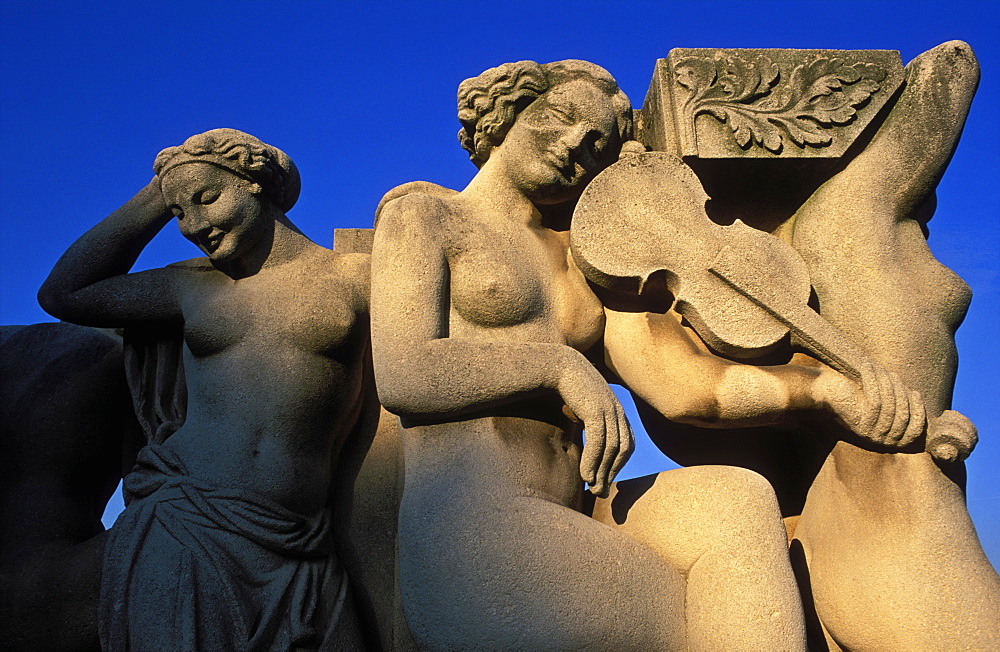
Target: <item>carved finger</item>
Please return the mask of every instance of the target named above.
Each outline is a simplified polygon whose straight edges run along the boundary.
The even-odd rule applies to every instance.
[[[891,444],[898,444],[905,434],[910,422],[911,416],[911,393],[904,388],[898,375],[894,373],[889,373],[894,399],[894,418],[888,434],[886,443]]]
[[[619,423],[620,443],[619,450],[610,472],[609,483],[614,481],[620,471],[628,461],[634,449],[634,436],[629,423],[621,406],[617,406],[616,415]]]
[[[874,431],[880,414],[879,389],[878,375],[875,370],[875,366],[870,361],[866,361],[860,371],[861,377],[862,405],[860,419],[857,425],[857,434],[867,436]]]
[[[605,446],[602,452],[600,465],[596,478],[596,484],[590,488],[593,493],[600,496],[606,496],[609,489],[610,481],[609,477],[613,463],[617,456],[620,445],[620,436],[618,430],[618,424],[613,410],[605,413],[605,426],[607,435],[605,441]]]
[[[878,418],[872,435],[874,439],[882,443],[889,443],[896,412],[896,400],[894,388],[890,375],[883,367],[875,365],[875,371],[878,381],[878,396],[880,401]]]
[[[926,410],[920,393],[916,391],[911,391],[909,402],[909,420],[906,428],[899,443],[900,447],[905,447],[911,444],[920,436],[924,433],[927,425]]]
[[[580,470],[582,479],[592,486],[596,483],[596,476],[605,444],[606,434],[603,419],[588,419],[585,423],[585,443],[580,464]]]

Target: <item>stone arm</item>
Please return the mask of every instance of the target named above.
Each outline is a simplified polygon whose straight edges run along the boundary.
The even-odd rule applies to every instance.
[[[762,366],[743,364],[720,357],[708,351],[674,313],[619,312],[606,308],[605,356],[608,369],[620,378],[625,386],[668,419],[702,427],[725,429],[787,424],[824,415],[833,418],[860,436],[882,445],[906,446],[921,433],[924,423],[919,397],[906,394],[894,378],[874,366],[865,372],[873,376],[868,391],[830,367],[793,364]]]
[[[906,85],[900,98],[869,145],[853,159],[845,170],[826,183],[800,211],[799,217],[811,207],[824,205],[830,198],[823,195],[837,195],[836,200],[851,200],[890,207],[897,220],[911,218],[932,195],[955,151],[980,77],[979,65],[969,45],[961,41],[950,41],[921,54],[906,66]]]
[[[373,357],[378,394],[384,407],[411,424],[430,423],[481,413],[534,396],[549,395],[560,397],[585,426],[586,442],[581,462],[581,475],[594,493],[604,494],[632,451],[632,434],[621,407],[603,377],[580,352],[559,343],[485,340],[452,336],[450,332],[450,304],[448,260],[442,244],[446,235],[441,221],[449,212],[439,199],[415,193],[396,200],[383,209],[375,236],[372,271],[372,321]]]
[[[807,263],[822,315],[884,366],[900,375],[909,387],[920,392],[932,417],[949,407],[957,361],[953,333],[964,316],[971,295],[967,286],[933,257],[921,228],[934,211],[935,189],[957,145],[979,78],[979,67],[971,48],[963,42],[952,40],[918,56],[906,66],[906,83],[895,105],[868,145],[822,186],[800,208],[794,218],[793,245]]]
[[[155,178],[124,205],[80,237],[61,257],[39,290],[38,299],[43,309],[61,320],[96,327],[117,327],[151,321],[180,321],[181,313],[174,282],[181,270],[166,268],[128,274],[142,250],[172,217],[162,198],[158,180]]]

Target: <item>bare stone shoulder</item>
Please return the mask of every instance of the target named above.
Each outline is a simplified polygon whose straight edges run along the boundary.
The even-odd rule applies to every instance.
[[[437,238],[445,236],[449,230],[441,223],[453,212],[449,200],[457,196],[459,192],[430,182],[422,181],[415,181],[398,186],[387,192],[376,209],[375,222],[376,231],[380,229],[391,238],[415,236],[419,233],[432,234]]]
[[[338,289],[346,286],[354,303],[353,308],[359,312],[368,313],[369,304],[371,269],[371,255],[367,253],[356,252],[346,253],[319,247],[323,263],[320,267],[320,273],[325,281],[331,284],[331,288]]]

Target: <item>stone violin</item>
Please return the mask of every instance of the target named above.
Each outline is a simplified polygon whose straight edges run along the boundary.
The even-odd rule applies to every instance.
[[[597,176],[584,191],[573,214],[570,246],[577,264],[589,280],[606,289],[641,296],[655,283],[664,282],[674,298],[674,306],[713,351],[735,359],[757,358],[792,342],[859,383],[871,357],[809,306],[811,287],[807,266],[792,246],[772,235],[749,226],[738,220],[728,227],[714,223],[704,211],[708,197],[695,173],[677,157],[661,151],[627,155]],[[975,433],[964,417],[950,410],[928,423],[926,450],[942,461],[965,460],[976,443]]]

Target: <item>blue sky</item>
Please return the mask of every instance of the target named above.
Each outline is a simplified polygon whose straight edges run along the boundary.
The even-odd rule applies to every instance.
[[[304,192],[289,216],[315,241],[329,246],[333,227],[368,227],[381,194],[400,183],[421,178],[460,189],[475,171],[456,141],[455,91],[459,82],[503,61],[584,58],[608,68],[637,107],[643,100],[655,62],[674,47],[772,47],[900,50],[904,61],[944,41],[959,38],[973,45],[983,69],[983,80],[961,144],[939,190],[939,209],[931,225],[932,251],[971,285],[976,297],[957,339],[962,358],[954,406],[978,424],[982,443],[969,461],[969,507],[989,556],[1000,563],[1000,488],[994,478],[1000,463],[1000,410],[997,399],[1000,306],[997,145],[996,108],[1000,103],[1000,10],[997,2],[364,2],[256,2],[54,3],[5,1],[0,11],[0,324],[52,321],[36,304],[35,291],[63,250],[87,228],[127,200],[152,177],[152,159],[159,150],[209,128],[233,126],[286,150],[301,169]],[[170,226],[144,252],[136,268],[160,266],[198,253]],[[669,463],[642,438],[624,478],[665,469]]]

